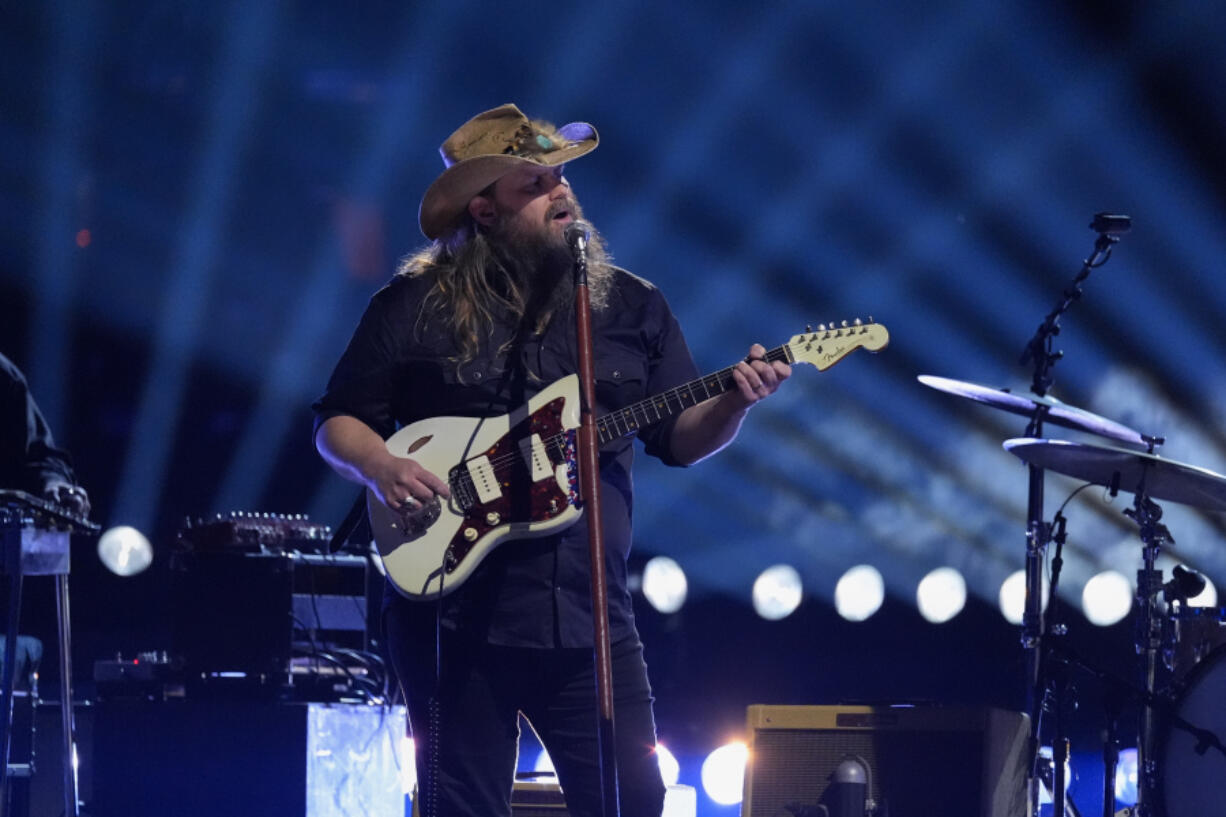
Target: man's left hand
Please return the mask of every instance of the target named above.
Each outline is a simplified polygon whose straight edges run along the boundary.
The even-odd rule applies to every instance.
[[[83,488],[61,480],[49,480],[44,487],[43,494],[44,498],[59,505],[80,517],[87,517],[91,508],[88,494]]]
[[[746,361],[738,362],[733,370],[733,378],[737,385],[739,394],[747,409],[776,391],[782,382],[791,375],[791,366],[781,361],[768,362],[765,359],[766,350],[761,344],[754,344],[750,349]]]

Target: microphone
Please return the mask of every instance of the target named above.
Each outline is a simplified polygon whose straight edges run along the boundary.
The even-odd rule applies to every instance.
[[[586,254],[587,247],[590,236],[590,226],[585,222],[577,220],[568,225],[565,229],[564,233],[567,243],[576,259],[583,258]]]
[[[1103,235],[1110,236],[1118,236],[1128,233],[1131,228],[1131,218],[1127,215],[1102,212],[1095,215],[1090,228]]]
[[[867,764],[859,756],[849,755],[844,757],[832,776],[836,794],[830,810],[831,817],[864,817],[869,811],[869,774]]]
[[[1197,596],[1206,588],[1206,579],[1198,573],[1187,569],[1180,565],[1176,565],[1173,569],[1173,578],[1163,586],[1165,598],[1169,601],[1177,599],[1184,603],[1189,599]]]

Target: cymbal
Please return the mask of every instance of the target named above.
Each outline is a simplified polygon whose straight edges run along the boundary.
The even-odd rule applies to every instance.
[[[1226,511],[1226,477],[1210,470],[1166,459],[1139,451],[1067,441],[1030,438],[1015,438],[1004,442],[1004,448],[1027,463],[1089,482],[1112,487],[1135,494],[1144,478],[1144,492],[1150,498],[1168,500],[1212,511]]]
[[[1101,416],[1065,403],[1053,397],[1014,393],[957,380],[929,375],[918,375],[918,381],[937,390],[964,397],[1019,415],[1031,416],[1040,405],[1046,409],[1042,420],[1060,426],[1131,444],[1144,445],[1148,444],[1140,432]]]

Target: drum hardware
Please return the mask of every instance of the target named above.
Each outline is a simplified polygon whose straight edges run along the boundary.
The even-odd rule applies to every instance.
[[[1028,436],[1039,437],[1045,420],[1119,441],[1147,445],[1151,449],[1162,442],[1088,412],[1062,404],[1047,395],[1054,381],[1050,371],[1064,353],[1053,349],[1054,339],[1060,330],[1059,319],[1083,293],[1082,285],[1092,271],[1109,260],[1113,246],[1131,227],[1130,217],[1098,212],[1089,226],[1097,235],[1093,249],[1053,310],[1047,315],[1025,347],[1019,361],[1022,366],[1033,365],[1032,396],[1020,397],[1006,392],[981,388],[959,389],[957,382],[924,376],[920,378],[926,385],[983,402],[1030,418],[1026,430]],[[1027,707],[1031,717],[1030,756],[1033,760],[1028,792],[1030,812],[1037,815],[1039,802],[1039,742],[1043,705],[1047,692],[1043,689],[1042,646],[1045,634],[1041,597],[1043,556],[1051,531],[1044,521],[1043,504],[1043,470],[1032,463],[1029,468],[1025,573],[1026,593],[1022,627],[1022,644],[1026,652],[1027,676]],[[1053,817],[1064,817],[1065,797],[1062,762],[1057,765],[1054,791],[1052,795]],[[1053,747],[1059,747],[1064,736],[1058,734],[1053,737]]]
[[[1144,815],[1149,801],[1153,799],[1156,768],[1154,757],[1154,710],[1148,703],[1156,688],[1158,660],[1162,645],[1162,618],[1156,602],[1163,588],[1162,572],[1156,568],[1156,558],[1163,545],[1175,543],[1168,529],[1159,522],[1163,513],[1159,506],[1145,496],[1144,472],[1134,498],[1134,507],[1123,512],[1138,524],[1143,545],[1143,566],[1137,572],[1137,601],[1140,609],[1136,619],[1136,648],[1142,662],[1141,673],[1147,702],[1142,706],[1138,745],[1138,805]]]
[[[1226,510],[1226,477],[1211,471],[1158,457],[1151,452],[1132,451],[1105,446],[1025,438],[1006,441],[1004,448],[1028,463],[1107,487],[1113,496],[1122,489],[1134,494],[1133,506],[1123,511],[1137,525],[1142,545],[1143,566],[1137,573],[1137,607],[1135,646],[1140,659],[1141,714],[1138,735],[1139,788],[1136,814],[1151,815],[1157,801],[1161,771],[1156,753],[1157,713],[1171,712],[1170,705],[1156,694],[1158,658],[1178,646],[1177,625],[1170,623],[1159,608],[1159,593],[1171,608],[1186,609],[1186,599],[1203,589],[1203,580],[1182,568],[1168,584],[1163,582],[1162,572],[1156,568],[1156,559],[1163,546],[1175,542],[1168,529],[1161,523],[1162,509],[1151,497],[1155,496],[1209,510]],[[1203,753],[1209,746],[1222,746],[1217,736],[1174,713],[1168,718],[1172,726],[1195,736],[1197,751]]]
[[[1062,641],[1052,641],[1047,647],[1047,661],[1074,667],[1095,679],[1103,691],[1106,732],[1104,744],[1104,815],[1113,815],[1115,769],[1117,760],[1116,727],[1126,701],[1152,710],[1163,725],[1156,735],[1167,754],[1182,749],[1186,756],[1181,763],[1158,762],[1159,775],[1166,778],[1151,797],[1127,812],[1133,816],[1161,814],[1165,817],[1218,817],[1226,813],[1226,802],[1220,796],[1222,770],[1226,761],[1226,712],[1219,703],[1226,690],[1226,650],[1215,653],[1215,660],[1201,671],[1209,682],[1189,685],[1179,694],[1149,692],[1134,681],[1127,681],[1097,667]],[[1196,709],[1201,720],[1216,718],[1212,729],[1194,721],[1184,715],[1185,709]],[[1158,812],[1156,804],[1164,800],[1164,807]],[[1189,804],[1189,795],[1200,800]],[[1209,809],[1203,807],[1204,803],[1212,803]]]
[[[1207,653],[1199,643],[1193,646],[1191,637],[1184,639],[1184,629],[1194,630],[1198,627],[1184,627],[1183,620],[1197,621],[1201,619],[1202,608],[1189,607],[1188,600],[1197,596],[1205,589],[1206,581],[1201,575],[1178,564],[1173,569],[1172,579],[1163,586],[1163,598],[1166,603],[1167,614],[1163,620],[1163,664],[1173,675],[1182,666],[1185,656],[1178,650],[1183,642],[1193,648],[1192,665],[1200,661]]]
[[[1026,568],[1026,609],[1023,620],[1022,643],[1028,654],[1027,706],[1031,714],[1033,768],[1031,778],[1032,813],[1036,813],[1041,764],[1038,749],[1044,715],[1051,715],[1054,721],[1053,755],[1054,770],[1052,777],[1054,814],[1062,813],[1067,797],[1063,763],[1066,756],[1061,715],[1063,691],[1062,672],[1045,669],[1048,658],[1043,648],[1046,635],[1059,636],[1065,633],[1066,625],[1059,620],[1057,587],[1062,564],[1062,549],[1066,535],[1066,519],[1061,511],[1076,494],[1094,482],[1089,481],[1067,498],[1050,524],[1042,519],[1044,467],[1053,467],[1043,462],[1030,462]],[[1094,413],[1063,402],[1047,395],[1021,395],[972,383],[921,374],[919,381],[930,387],[1012,413],[1030,417],[1027,434],[1039,433],[1044,421],[1070,429],[1089,433],[1116,441],[1145,446],[1150,453],[1164,442],[1163,438],[1147,435]],[[1047,616],[1043,615],[1041,607],[1043,555],[1050,542],[1055,542]],[[1133,455],[1133,449],[1110,449]],[[1066,458],[1055,458],[1059,466]]]
[[[1226,642],[1226,607],[1190,607],[1183,603],[1174,603],[1169,605],[1166,619],[1167,633],[1164,643],[1164,657],[1167,668],[1171,671],[1174,684],[1179,684],[1189,672]]]

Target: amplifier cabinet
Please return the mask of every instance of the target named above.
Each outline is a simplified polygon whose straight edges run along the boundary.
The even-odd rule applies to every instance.
[[[95,708],[93,738],[93,799],[88,813],[94,817],[216,817],[220,815],[260,815],[264,817],[404,817],[405,807],[403,768],[413,761],[405,750],[406,719],[404,706],[385,707],[350,704],[283,704],[268,701],[104,701]]]
[[[367,564],[364,558],[346,555],[324,556],[291,552],[265,552],[257,553],[204,551],[177,554],[174,564],[174,616],[176,653],[183,658],[189,682],[223,675],[243,677],[276,687],[289,684],[293,656],[306,650],[339,647],[361,650],[367,648]]]
[[[834,771],[849,755],[863,760],[869,771],[869,797],[890,817],[1009,817],[1025,813],[1026,746],[1029,734],[1029,718],[1021,713],[991,708],[916,706],[787,706],[753,705],[748,708],[749,758],[744,784],[743,817],[783,817],[830,803]]]

